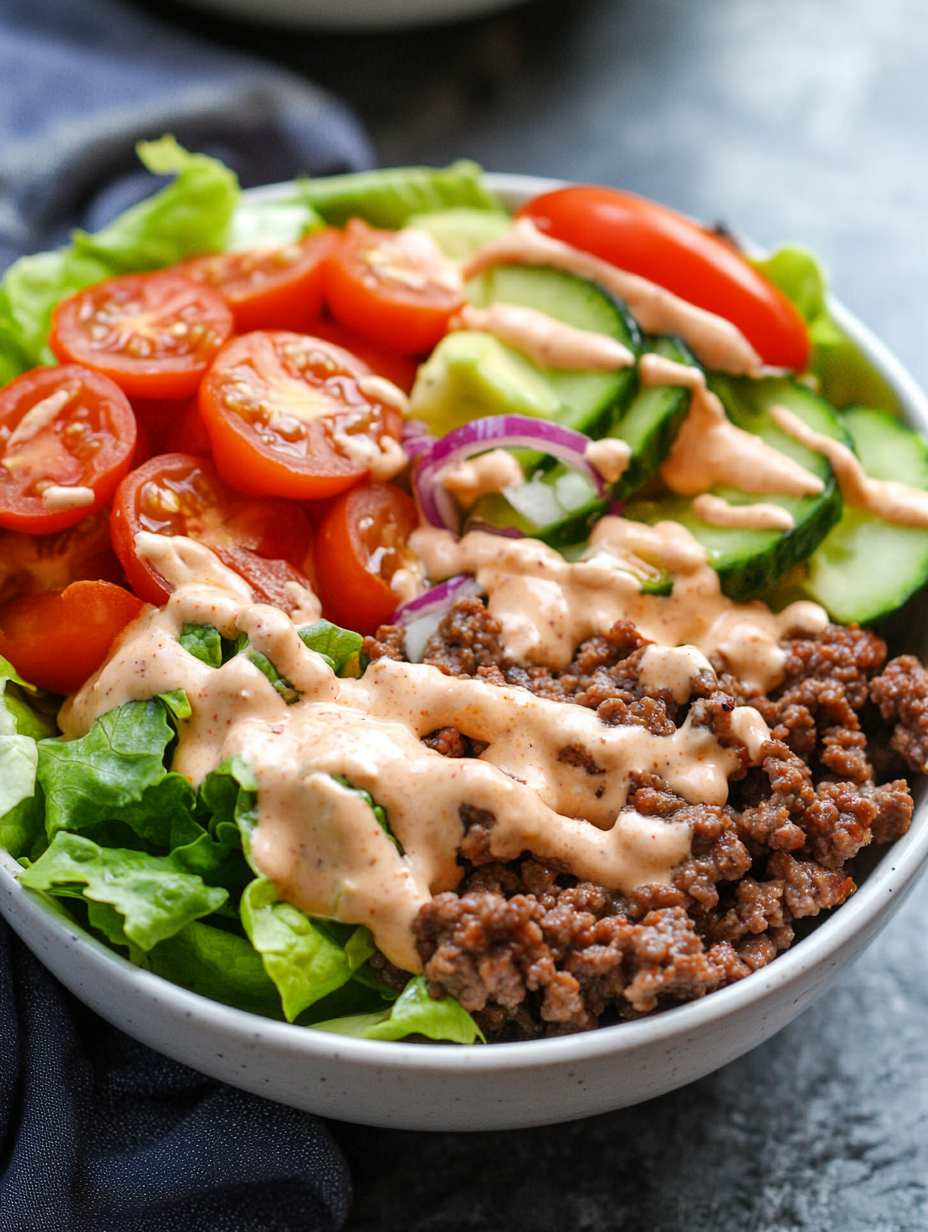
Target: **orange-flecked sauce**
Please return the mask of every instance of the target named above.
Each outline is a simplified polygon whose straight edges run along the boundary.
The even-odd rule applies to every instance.
[[[357,680],[337,678],[321,657],[302,644],[293,621],[281,610],[251,602],[247,587],[199,543],[141,533],[137,547],[176,588],[164,608],[147,610],[114,647],[108,662],[65,706],[59,719],[67,739],[84,734],[98,716],[121,704],[183,687],[193,714],[181,723],[174,767],[196,784],[233,754],[245,758],[258,778],[258,818],[251,857],[284,896],[309,914],[367,925],[382,952],[400,968],[419,970],[411,923],[430,895],[456,887],[462,872],[455,859],[463,834],[461,806],[488,810],[496,817],[489,836],[491,855],[508,861],[527,849],[609,889],[628,891],[640,884],[668,882],[672,868],[688,855],[692,836],[687,825],[642,817],[626,805],[631,774],[638,770],[659,775],[686,801],[724,804],[731,773],[758,760],[767,729],[759,714],[749,706],[735,708],[725,748],[709,730],[687,721],[671,736],[657,736],[638,726],[604,726],[593,712],[473,678],[450,677],[429,666],[379,659]],[[503,623],[507,652],[524,662],[559,662],[586,633],[626,612],[656,644],[642,663],[643,680],[686,701],[693,678],[713,671],[706,654],[764,665],[756,680],[764,687],[775,678],[783,658],[777,641],[785,628],[818,626],[825,613],[806,603],[775,617],[760,605],[735,605],[719,594],[716,576],[693,540],[677,525],[651,528],[609,517],[599,525],[593,552],[612,561],[567,563],[544,546],[478,534],[423,543],[423,559],[433,578],[466,560],[473,565]],[[214,625],[225,638],[244,632],[301,696],[289,706],[244,654],[214,670],[187,653],[177,639],[185,622]],[[624,567],[637,549],[675,568],[685,598],[646,596]],[[447,759],[420,742],[424,734],[447,725],[488,746],[478,759]],[[390,841],[361,797],[336,783],[335,774],[367,792],[383,807],[403,853]],[[504,568],[525,586],[501,594],[497,580]],[[534,585],[544,580],[555,606],[540,601]],[[579,750],[581,758],[561,759],[563,749]],[[705,615],[693,612],[697,593]]]

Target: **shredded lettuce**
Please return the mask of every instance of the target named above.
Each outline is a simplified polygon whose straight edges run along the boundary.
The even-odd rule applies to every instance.
[[[782,247],[766,258],[751,261],[753,265],[783,292],[798,310],[807,325],[812,346],[811,372],[819,379],[822,396],[839,409],[857,405],[897,412],[901,410],[898,398],[886,380],[861,353],[858,347],[839,329],[828,310],[827,295],[827,277],[823,268],[811,252],[800,246],[791,245]]]

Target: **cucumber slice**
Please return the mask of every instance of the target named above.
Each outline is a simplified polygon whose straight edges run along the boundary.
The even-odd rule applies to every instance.
[[[834,620],[844,623],[871,623],[901,606],[928,578],[928,529],[893,525],[863,510],[849,508],[809,560],[803,588],[806,595],[825,606]],[[876,479],[892,479],[911,487],[928,489],[928,447],[922,437],[884,412],[852,407],[842,417],[867,474]]]
[[[571,326],[608,335],[637,353],[641,339],[637,325],[624,306],[597,284],[565,272],[542,267],[514,265],[492,267],[466,285],[466,295],[475,307],[486,307],[495,301],[533,308]],[[609,372],[594,372],[541,369],[562,407],[555,417],[560,422],[593,437],[602,436],[618,421],[634,391],[635,383],[634,367]],[[500,413],[502,408],[488,408],[484,414]]]
[[[472,207],[458,207],[411,215],[405,225],[426,230],[435,240],[446,256],[456,261],[465,261],[486,243],[498,238],[512,227],[513,221],[510,215],[502,211],[479,209]]]
[[[618,426],[607,434],[625,440],[631,448],[629,466],[613,487],[613,499],[623,499],[635,492],[654,475],[668,454],[678,431],[688,412],[691,394],[684,387],[667,385],[639,389]],[[645,340],[644,350],[685,365],[694,365],[698,362],[680,338],[673,337],[651,337]]]
[[[587,477],[558,463],[547,471],[540,470],[528,481],[480,499],[469,512],[463,530],[476,529],[481,525],[502,528],[515,528],[531,538],[540,539],[551,546],[560,549],[587,540],[595,522],[608,511],[609,501],[597,495],[594,485]]]
[[[464,527],[482,524],[501,528],[510,526],[560,549],[587,539],[595,522],[607,512],[611,500],[623,499],[653,475],[666,456],[689,407],[690,392],[682,387],[664,386],[638,390],[624,416],[606,435],[626,440],[632,450],[629,466],[605,498],[598,496],[591,481],[561,463],[519,450],[518,456],[530,478],[525,482],[479,500],[470,512]],[[680,340],[668,337],[646,339],[644,349],[681,363],[696,362]]]
[[[634,502],[627,506],[626,516],[651,523],[668,518],[681,522],[708,551],[710,562],[719,574],[723,592],[737,601],[745,601],[768,589],[788,570],[812,554],[841,516],[842,503],[828,460],[796,442],[777,427],[770,413],[771,406],[783,405],[816,430],[847,442],[849,438],[835,409],[803,385],[787,378],[767,378],[760,380],[712,375],[711,386],[721,399],[731,420],[738,426],[761,437],[767,443],[795,460],[826,483],[822,494],[812,496],[758,495],[718,485],[710,491],[733,504],[749,504],[761,501],[779,504],[792,514],[795,524],[790,531],[763,531],[711,527],[692,513],[692,499],[668,493],[658,499]]]

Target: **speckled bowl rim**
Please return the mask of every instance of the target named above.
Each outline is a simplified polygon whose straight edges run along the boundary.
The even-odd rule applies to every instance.
[[[250,1041],[259,1032],[263,1047],[297,1058],[301,1055],[320,1061],[329,1059],[380,1072],[391,1071],[498,1073],[539,1068],[634,1052],[644,1044],[679,1041],[768,998],[773,1000],[815,967],[822,968],[824,985],[828,969],[839,965],[841,950],[861,934],[876,933],[914,883],[928,858],[928,792],[918,791],[912,826],[907,834],[887,848],[858,891],[810,933],[771,964],[735,984],[651,1017],[564,1037],[481,1046],[430,1045],[364,1040],[287,1024],[235,1009],[188,991],[134,965],[105,946],[17,883],[18,864],[0,849],[0,878],[14,897],[13,915],[21,914],[83,942],[95,961],[118,970],[127,988],[171,1006],[199,1029],[216,1027]],[[896,392],[907,422],[928,435],[928,400],[902,364],[854,315],[833,300],[830,305],[836,323],[855,341]],[[561,182],[550,179],[490,173],[488,183],[510,207]],[[287,184],[249,190],[253,199],[282,200],[293,191]]]

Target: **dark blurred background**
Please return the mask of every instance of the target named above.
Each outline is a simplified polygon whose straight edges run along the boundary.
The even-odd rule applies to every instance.
[[[134,0],[137,5],[213,42],[284,63],[349,102],[370,131],[381,164],[442,163],[470,155],[488,168],[623,185],[770,245],[798,239],[814,249],[830,268],[834,290],[928,386],[928,9],[923,0],[585,0],[537,0],[479,20],[422,30],[362,35],[275,28],[224,18],[175,0]],[[355,1174],[357,1197],[347,1232],[513,1232],[923,1232],[928,1224],[928,906],[922,885],[876,943],[832,992],[768,1045],[689,1088],[640,1107],[580,1122],[529,1131],[473,1135],[409,1133],[332,1125]]]

